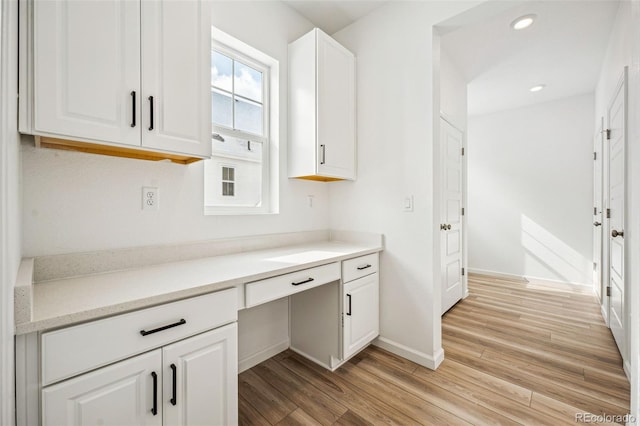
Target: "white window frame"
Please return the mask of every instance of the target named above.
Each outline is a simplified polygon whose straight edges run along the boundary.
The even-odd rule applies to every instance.
[[[235,197],[235,193],[236,179],[235,181],[236,173],[236,168],[235,166],[225,165],[221,165],[222,171],[221,169],[222,177],[221,181],[222,185],[221,188],[222,196],[225,197],[225,196],[230,197]],[[225,194],[224,192],[225,183],[229,183],[233,184],[232,186],[233,190],[233,194]],[[225,179],[224,174],[224,169],[233,170],[233,179]]]
[[[261,206],[204,205],[204,215],[277,214],[279,209],[279,190],[278,185],[279,177],[278,138],[279,102],[277,97],[279,92],[279,65],[278,61],[212,26],[212,49],[222,54],[262,72],[263,90],[262,102],[263,108],[263,136],[218,125],[212,124],[212,134],[224,135],[262,143],[262,169]],[[223,160],[225,155],[217,156],[214,150],[212,158]],[[211,184],[205,181],[205,189]],[[217,181],[214,185],[221,185]]]

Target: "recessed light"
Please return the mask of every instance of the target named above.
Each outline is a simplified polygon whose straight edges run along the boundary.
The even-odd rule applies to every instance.
[[[530,14],[519,17],[511,23],[511,27],[515,30],[521,30],[527,28],[532,25],[537,16],[537,15],[533,14]]]
[[[530,88],[530,92],[538,92],[542,90],[547,86],[543,84],[539,84],[541,85],[536,85]]]

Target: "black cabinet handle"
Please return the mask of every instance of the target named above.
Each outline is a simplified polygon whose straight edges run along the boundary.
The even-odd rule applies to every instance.
[[[154,115],[153,108],[154,110],[153,96],[149,96],[148,98],[149,102],[150,114],[150,126],[147,130],[152,131],[154,127]]]
[[[140,330],[140,334],[143,336],[147,336],[147,335],[162,331],[175,327],[185,324],[186,324],[186,320],[181,318],[178,322],[174,323],[154,329],[148,331],[144,330]]]
[[[135,127],[136,125],[136,93],[135,91],[131,91],[132,103],[132,118],[131,127]]]
[[[347,311],[346,315],[351,316],[351,295],[349,294],[347,294],[348,300],[348,313]]]
[[[357,267],[358,270],[363,270],[371,267],[373,265],[369,264],[367,264],[364,266]]]
[[[157,415],[157,406],[158,386],[158,382],[157,373],[155,372],[151,372],[151,375],[153,379],[153,406],[151,410],[151,411],[154,416]]]
[[[170,400],[171,404],[175,406],[177,403],[177,369],[176,365],[172,363],[170,367],[172,371],[172,397]]]
[[[322,159],[320,163],[321,164],[325,164],[326,158],[326,148],[324,144],[321,144],[320,147],[321,147],[322,155]]]
[[[314,279],[312,278],[308,278],[308,279],[298,282],[292,282],[291,284],[295,286],[303,284],[314,281]]]

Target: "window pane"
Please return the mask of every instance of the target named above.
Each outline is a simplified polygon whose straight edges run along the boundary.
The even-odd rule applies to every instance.
[[[248,66],[236,61],[235,66],[234,78],[235,88],[235,93],[258,102],[262,102],[262,73]]]
[[[211,60],[211,85],[230,92],[232,91],[232,82],[231,78],[233,66],[233,62],[231,58],[214,51],[213,50]]]
[[[230,181],[234,181],[235,179],[235,169],[233,168],[228,168],[228,178],[226,178]]]
[[[234,103],[235,105],[235,128],[241,130],[256,134],[263,135],[263,107],[259,104],[238,98],[236,98]]]
[[[233,128],[232,102],[231,97],[223,92],[212,90],[211,96],[212,102],[212,122],[215,124],[225,126],[229,128]]]

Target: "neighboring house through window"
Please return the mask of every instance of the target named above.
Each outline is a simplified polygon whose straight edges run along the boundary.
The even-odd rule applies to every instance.
[[[205,161],[205,214],[218,214],[269,213],[277,212],[277,189],[273,192],[272,175],[277,176],[277,161],[271,161],[272,142],[270,124],[272,99],[270,93],[272,78],[271,73],[274,67],[277,75],[277,61],[215,29],[211,59],[212,158]]]

